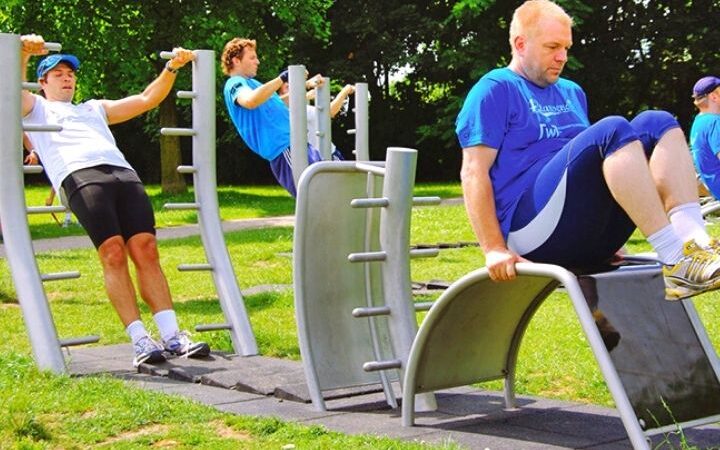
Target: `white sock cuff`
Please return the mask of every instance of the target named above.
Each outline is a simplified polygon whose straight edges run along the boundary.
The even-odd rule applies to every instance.
[[[147,335],[148,333],[142,321],[140,320],[135,320],[129,324],[126,328],[126,332],[130,338],[133,344],[143,337]]]
[[[179,330],[175,311],[171,309],[160,311],[153,315],[153,318],[158,328],[161,338],[166,341],[176,334]]]

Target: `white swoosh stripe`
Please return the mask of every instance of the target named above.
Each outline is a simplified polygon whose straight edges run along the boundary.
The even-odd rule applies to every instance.
[[[523,228],[509,233],[508,240],[508,247],[513,251],[521,255],[525,255],[541,246],[551,235],[557,226],[565,203],[567,179],[567,171],[565,171],[556,189],[553,193],[548,202],[532,221]]]

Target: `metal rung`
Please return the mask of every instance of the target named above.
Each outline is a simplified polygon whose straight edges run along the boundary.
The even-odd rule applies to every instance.
[[[197,97],[197,94],[193,91],[178,91],[177,93],[177,97],[181,99],[193,99]]]
[[[195,325],[195,332],[202,332],[222,330],[232,330],[232,325],[225,323],[220,323],[218,324],[213,324]]]
[[[420,302],[418,303],[414,303],[414,307],[415,311],[428,311],[434,304],[434,302]]]
[[[212,271],[213,269],[211,265],[209,264],[181,264],[177,266],[178,271]]]
[[[195,130],[188,128],[161,128],[160,133],[166,136],[195,136],[196,134]]]
[[[348,129],[347,132],[348,135],[352,135],[356,134],[356,130],[354,129]]]
[[[199,208],[199,204],[197,203],[167,203],[163,205],[163,208],[170,210],[198,210]]]
[[[352,313],[353,317],[359,318],[364,317],[368,317],[386,315],[390,315],[391,311],[389,306],[381,306],[379,307],[360,307],[353,309]]]
[[[384,167],[382,167],[365,163],[356,162],[355,167],[360,170],[372,173],[376,175],[384,176],[386,171]]]
[[[59,339],[59,343],[61,347],[68,347],[82,345],[86,344],[97,343],[101,338],[97,335],[89,335],[89,336],[70,338],[63,339]]]
[[[58,125],[36,124],[23,124],[23,131],[30,132],[58,132],[63,130],[62,126]]]
[[[177,167],[177,172],[183,174],[192,174],[197,172],[197,169],[193,166],[182,165]]]
[[[387,257],[386,252],[382,251],[377,252],[373,252],[355,253],[348,255],[348,260],[351,262],[364,262],[381,261],[385,261]]]
[[[23,172],[26,174],[38,174],[43,172],[44,171],[43,166],[39,165],[24,165],[23,168]]]
[[[61,51],[62,47],[60,43],[54,42],[45,42],[43,47],[49,51],[53,51],[57,52]]]
[[[378,371],[392,369],[400,369],[402,365],[401,360],[389,360],[387,361],[375,361],[367,362],[363,364],[363,370],[367,372]]]
[[[61,213],[66,211],[66,207],[59,205],[55,206],[39,206],[27,207],[26,210],[27,214],[38,214],[57,213]]]
[[[170,51],[161,51],[159,55],[161,59],[171,59],[175,57],[176,55],[174,52]]]
[[[431,196],[429,197],[413,197],[412,203],[414,207],[415,206],[436,205],[437,205],[441,203],[441,198],[437,196]]]
[[[22,82],[21,85],[22,89],[26,90],[37,91],[41,89],[41,87],[39,83],[35,82]]]
[[[73,279],[80,278],[81,275],[79,271],[70,271],[66,272],[60,272],[44,274],[41,274],[41,281],[53,281],[69,279]]]
[[[389,199],[385,198],[364,198],[362,199],[354,199],[350,201],[350,206],[354,208],[366,208],[381,207],[385,207],[389,206]]]
[[[426,249],[411,249],[409,253],[411,258],[417,258],[434,257],[438,256],[439,252],[439,248],[428,248]]]

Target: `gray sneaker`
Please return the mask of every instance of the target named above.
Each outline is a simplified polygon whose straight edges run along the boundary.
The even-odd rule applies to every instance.
[[[163,343],[166,352],[179,356],[194,357],[205,357],[209,355],[210,351],[209,345],[204,342],[191,342],[189,333],[185,331],[178,331],[175,335]]]
[[[133,345],[135,354],[133,361],[133,366],[137,368],[141,364],[146,362],[149,363],[155,363],[165,361],[165,358],[163,354],[163,347],[155,341],[148,335],[146,335],[141,338]]]

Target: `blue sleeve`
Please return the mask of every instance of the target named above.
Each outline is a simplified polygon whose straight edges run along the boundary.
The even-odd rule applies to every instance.
[[[234,104],[237,92],[241,87],[249,87],[246,80],[244,78],[235,76],[228,79],[225,85],[224,92],[225,98]]]
[[[456,120],[456,133],[461,147],[466,148],[482,144],[498,150],[503,143],[506,132],[508,107],[507,89],[503,84],[485,77],[480,79],[470,91]]]
[[[707,133],[708,145],[713,153],[716,157],[720,151],[720,125],[720,120],[713,120],[710,124],[710,128]]]

